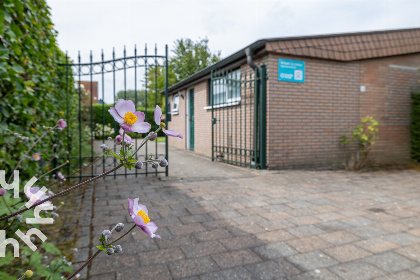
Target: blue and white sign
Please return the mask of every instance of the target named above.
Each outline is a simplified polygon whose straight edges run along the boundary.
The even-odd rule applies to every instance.
[[[284,59],[279,59],[279,81],[296,82],[304,83],[305,71],[305,62],[303,61],[299,61]]]

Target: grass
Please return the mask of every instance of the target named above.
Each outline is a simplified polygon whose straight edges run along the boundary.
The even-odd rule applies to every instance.
[[[163,136],[159,137],[158,136],[156,141],[159,143],[165,143],[166,141],[165,137]]]

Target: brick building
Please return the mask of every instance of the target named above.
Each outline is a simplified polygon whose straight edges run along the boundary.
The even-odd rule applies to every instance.
[[[403,163],[410,161],[410,118],[411,92],[418,84],[420,76],[420,28],[410,29],[284,38],[276,38],[259,40],[209,67],[198,72],[169,88],[169,101],[171,109],[169,128],[184,134],[184,141],[169,139],[169,145],[191,150],[214,159],[244,165],[255,166],[262,152],[259,148],[263,142],[265,151],[265,162],[270,169],[342,166],[351,153],[356,150],[356,145],[342,146],[340,140],[343,134],[349,135],[348,128],[354,128],[363,117],[371,116],[379,122],[379,139],[372,150],[368,160],[372,163],[386,164]],[[249,92],[260,86],[262,63],[266,68],[266,95],[264,101]],[[266,102],[264,121],[256,109],[262,102]],[[258,130],[263,126],[265,130]]]
[[[91,81],[93,82],[87,81],[78,81],[77,80],[76,89],[80,83],[80,88],[82,95],[82,105],[87,105],[91,104],[91,97],[92,99],[92,103],[94,104],[99,103],[98,94],[98,82],[96,81]]]

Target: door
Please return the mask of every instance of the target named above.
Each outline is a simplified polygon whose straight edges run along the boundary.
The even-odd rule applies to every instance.
[[[191,89],[189,92],[189,134],[189,149],[194,151],[194,89]]]

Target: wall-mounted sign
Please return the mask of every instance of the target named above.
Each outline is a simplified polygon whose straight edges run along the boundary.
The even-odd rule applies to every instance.
[[[303,61],[299,61],[284,59],[279,59],[279,81],[297,82],[304,83],[305,73],[305,62]]]

